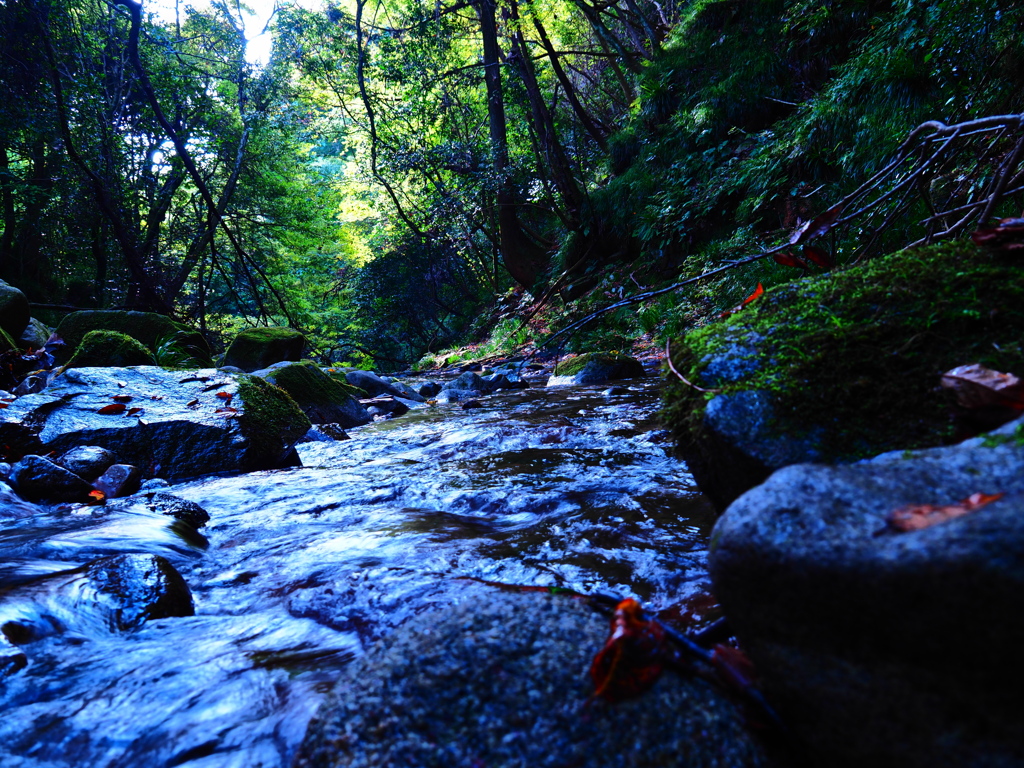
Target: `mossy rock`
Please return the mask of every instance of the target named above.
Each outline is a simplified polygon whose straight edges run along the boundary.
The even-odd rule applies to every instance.
[[[245,405],[240,423],[243,434],[250,444],[249,462],[255,466],[278,466],[287,459],[284,454],[292,451],[294,445],[312,426],[309,420],[289,394],[282,389],[258,377],[239,375],[237,392]]]
[[[28,299],[20,290],[0,280],[0,328],[7,337],[15,339],[19,338],[28,325],[30,318],[30,311]]]
[[[67,368],[92,367],[118,367],[142,365],[153,365],[155,361],[152,353],[137,340],[125,334],[113,331],[97,330],[88,332],[80,342],[71,359],[67,364]]]
[[[985,252],[968,243],[947,243],[896,253],[847,270],[777,286],[736,315],[693,332],[673,344],[673,361],[680,374],[705,392],[669,376],[663,415],[699,484],[720,509],[781,466],[804,462],[850,462],[889,450],[934,447],[960,438],[951,418],[951,403],[937,388],[941,372],[974,361],[998,370],[1024,375],[1024,263]]]
[[[294,329],[286,327],[261,327],[246,329],[237,334],[225,354],[223,364],[227,366],[234,366],[246,372],[257,371],[279,362],[300,360],[305,346],[305,337]]]
[[[570,385],[601,384],[611,380],[639,377],[646,375],[642,364],[634,358],[615,352],[595,352],[575,356],[556,365],[547,386]]]
[[[266,376],[266,380],[284,390],[290,395],[313,424],[338,423],[347,428],[363,425],[371,421],[372,417],[354,397],[355,387],[343,385],[310,361],[303,361],[271,370]]]
[[[58,325],[55,332],[66,344],[54,353],[59,364],[68,359],[87,333],[94,330],[114,331],[130,336],[150,350],[154,350],[161,344],[172,338],[184,349],[194,350],[196,357],[208,359],[210,352],[208,344],[200,333],[159,314],[124,310],[84,310],[67,315]]]

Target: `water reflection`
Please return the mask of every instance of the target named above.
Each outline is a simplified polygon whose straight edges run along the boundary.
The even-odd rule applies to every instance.
[[[71,621],[76,631],[52,632],[20,647],[30,661],[25,669],[0,679],[0,762],[5,766],[285,766],[337,670],[381,634],[431,606],[486,598],[489,582],[638,595],[656,609],[700,598],[706,588],[704,547],[712,513],[681,464],[664,454],[665,435],[656,431],[657,394],[651,381],[622,395],[604,396],[596,389],[527,390],[485,399],[483,408],[466,412],[453,405],[418,410],[401,418],[353,431],[351,441],[300,445],[303,468],[193,481],[170,490],[205,507],[213,519],[200,536],[128,499],[101,509],[45,512],[0,523],[0,616],[44,611],[45,575],[115,552],[159,553],[172,561],[192,588],[196,616],[152,621],[134,632],[89,631],[90,621]]]

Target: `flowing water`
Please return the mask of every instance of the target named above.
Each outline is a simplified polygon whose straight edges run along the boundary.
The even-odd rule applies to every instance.
[[[309,721],[339,672],[371,642],[418,612],[464,600],[486,599],[492,584],[558,588],[641,597],[650,608],[693,613],[706,604],[705,546],[712,513],[681,462],[667,456],[668,440],[654,420],[659,398],[655,380],[637,380],[621,395],[603,395],[598,387],[533,389],[486,398],[479,410],[447,406],[417,409],[402,417],[351,431],[351,441],[301,444],[302,468],[203,479],[176,485],[168,490],[207,509],[212,519],[199,538],[186,526],[123,500],[104,508],[42,509],[30,517],[0,520],[0,588],[14,586],[0,601],[0,616],[49,627],[22,645],[29,665],[0,679],[0,766],[273,768],[288,766]],[[133,631],[113,631],[93,614],[88,600],[49,595],[43,574],[63,571],[101,556],[127,552],[158,554],[170,559],[192,589],[196,616],[153,620]]]

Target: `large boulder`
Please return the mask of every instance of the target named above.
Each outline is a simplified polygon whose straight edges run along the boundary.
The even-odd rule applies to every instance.
[[[286,327],[259,327],[246,329],[238,333],[227,350],[223,362],[225,366],[233,366],[247,372],[251,372],[266,368],[278,362],[300,360],[306,343],[305,338],[299,331]]]
[[[351,369],[344,372],[347,383],[364,391],[371,398],[383,395],[389,395],[399,397],[417,402],[424,402],[425,398],[409,386],[402,383],[383,379],[372,372],[355,369]]]
[[[0,412],[0,442],[23,454],[63,453],[80,445],[100,446],[114,453],[120,461],[139,467],[144,475],[178,479],[225,471],[248,471],[282,466],[291,456],[294,443],[310,428],[310,422],[286,392],[260,379],[247,376],[233,376],[211,369],[172,371],[150,366],[122,368],[74,368],[61,373],[43,392],[22,397]]]
[[[743,718],[730,698],[701,680],[667,673],[644,697],[611,705],[591,700],[594,689],[586,670],[609,634],[609,621],[571,599],[532,594],[523,595],[481,591],[460,604],[419,616],[394,632],[346,669],[333,695],[310,726],[293,768],[419,766],[469,768],[476,766],[529,766],[533,768],[651,766],[766,766],[765,753],[745,729]]]
[[[803,461],[848,462],[893,449],[930,447],[950,442],[954,435],[949,400],[935,392],[941,371],[976,361],[994,369],[1024,374],[1024,263],[985,252],[968,243],[949,243],[892,254],[853,268],[775,287],[734,315],[693,332],[673,344],[674,365],[688,384],[669,374],[664,415],[698,484],[720,510],[780,467]]]
[[[10,339],[18,339],[28,326],[30,318],[30,311],[28,299],[19,289],[0,280],[0,329]]]
[[[310,361],[304,361],[270,369],[262,373],[263,378],[287,392],[298,405],[313,424],[336,423],[346,429],[372,422],[372,416],[345,387]]]
[[[555,367],[548,381],[547,386],[602,384],[612,380],[640,377],[646,375],[642,364],[634,358],[614,352],[595,352],[578,355],[560,363]]]
[[[60,364],[66,363],[88,332],[98,330],[113,331],[130,336],[152,352],[161,345],[172,341],[183,349],[192,351],[195,358],[206,359],[210,353],[208,344],[201,334],[160,314],[122,310],[84,310],[67,315],[57,327],[55,332],[66,344],[54,350],[54,356]]]
[[[137,340],[125,334],[114,331],[96,330],[85,334],[66,366],[74,368],[103,366],[114,367],[145,365],[152,365],[156,362],[153,354]]]
[[[950,447],[885,454],[873,460],[842,466],[794,465],[775,472],[767,482],[738,498],[718,521],[712,533],[710,565],[715,590],[733,629],[759,669],[765,692],[782,717],[812,749],[819,766],[929,766],[1024,766],[1024,666],[1014,661],[1024,644],[1024,427],[1023,418],[987,436]],[[899,531],[891,513],[926,503],[937,507],[959,503],[977,493],[1004,495],[972,512],[917,530]]]

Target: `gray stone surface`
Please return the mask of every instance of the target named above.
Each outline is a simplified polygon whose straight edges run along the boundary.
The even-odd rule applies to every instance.
[[[464,603],[418,617],[375,646],[346,670],[332,697],[313,722],[293,767],[468,768],[491,766],[619,768],[664,766],[754,768],[767,762],[759,745],[752,740],[735,705],[705,681],[666,673],[644,697],[612,705],[590,698],[594,690],[588,672],[591,659],[608,637],[609,621],[571,598],[476,589]]]
[[[308,427],[308,423],[282,426],[265,423],[252,416],[238,395],[238,379],[213,369],[167,370],[150,365],[125,368],[87,368],[66,370],[41,393],[21,397],[0,413],[0,442],[18,448],[25,453],[64,452],[81,445],[96,445],[112,451],[121,461],[140,467],[145,475],[177,479],[224,471],[247,471],[278,466]],[[123,413],[99,414],[100,409],[115,404],[114,396],[130,397]],[[230,400],[216,396],[220,391],[232,396]]]
[[[737,634],[759,669],[767,693],[782,715],[812,747],[823,766],[1024,766],[1023,666],[1016,661],[1024,640],[1024,419],[983,437],[950,447],[908,453],[896,452],[846,466],[794,465],[780,470],[730,505],[713,530],[710,564],[715,590]],[[916,532],[895,532],[886,522],[890,512],[910,504],[951,504],[980,492],[1005,497],[967,515]]]
[[[116,462],[116,457],[112,452],[98,446],[83,445],[71,449],[58,457],[56,463],[87,481],[92,482]]]
[[[389,395],[402,397],[422,403],[426,399],[410,387],[400,384],[387,381],[370,371],[352,369],[345,372],[346,379],[350,385],[363,389],[371,398],[383,395]]]

